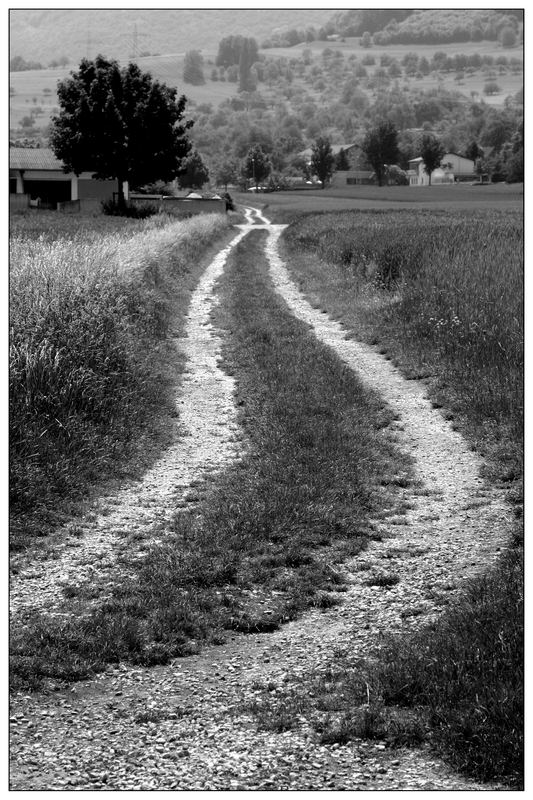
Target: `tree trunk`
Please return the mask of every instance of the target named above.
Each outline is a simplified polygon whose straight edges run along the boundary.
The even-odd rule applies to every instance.
[[[125,211],[126,207],[126,203],[124,193],[124,178],[120,176],[117,177],[118,189],[118,206],[121,212]]]
[[[430,171],[428,174],[429,182],[428,180],[428,185],[431,186],[431,177],[432,173]]]

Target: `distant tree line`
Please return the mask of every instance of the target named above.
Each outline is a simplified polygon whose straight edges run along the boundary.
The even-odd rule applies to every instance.
[[[374,32],[373,38],[374,44],[380,46],[392,44],[433,44],[488,40],[493,41],[498,40],[504,29],[514,32],[514,43],[519,35],[520,25],[517,17],[494,10],[416,10],[401,22],[391,20],[384,29]]]
[[[41,62],[35,61],[27,61],[20,56],[15,56],[9,60],[9,68],[11,72],[16,72],[32,70],[41,70],[46,68]],[[65,56],[61,56],[60,58],[52,60],[48,65],[49,68],[55,68],[59,66],[65,66],[69,63],[69,59]]]
[[[361,37],[363,46],[397,44],[435,44],[486,40],[493,41],[499,40],[504,47],[513,47],[521,37],[523,24],[520,10],[513,11],[462,9],[458,11],[442,9],[438,10],[376,9],[340,11],[325,25],[317,29],[312,26],[301,29],[294,28],[276,33],[261,43],[263,48],[282,47],[291,47],[304,42],[325,41],[330,36],[336,34],[343,37]]]

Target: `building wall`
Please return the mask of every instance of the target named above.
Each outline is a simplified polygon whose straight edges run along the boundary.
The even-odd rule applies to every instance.
[[[372,178],[372,171],[351,170],[346,171],[338,171],[334,172],[329,185],[336,188],[343,187],[350,185],[361,185],[365,184],[370,185],[375,183],[375,179]]]
[[[413,186],[430,186],[430,181],[429,176],[425,171],[423,162],[421,162],[411,170],[408,170],[409,184]],[[431,185],[450,184],[454,182],[454,174],[438,167],[431,175]]]
[[[15,193],[9,195],[9,211],[19,211],[29,209],[30,197],[28,194]]]
[[[80,176],[78,180],[78,196],[79,200],[94,199],[102,201],[107,200],[112,200],[114,193],[118,192],[118,185],[116,180],[104,180],[86,179]]]
[[[451,170],[456,176],[465,175],[472,175],[475,171],[475,166],[474,161],[471,160],[452,153],[446,153],[442,160],[442,164],[451,164]]]

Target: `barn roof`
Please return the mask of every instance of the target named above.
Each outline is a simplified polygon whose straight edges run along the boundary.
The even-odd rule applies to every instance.
[[[11,169],[34,170],[63,170],[63,164],[54,154],[50,148],[23,148],[11,147],[9,150],[9,166]]]

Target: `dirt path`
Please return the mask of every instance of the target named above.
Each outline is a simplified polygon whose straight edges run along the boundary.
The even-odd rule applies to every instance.
[[[260,227],[269,229],[266,248],[276,288],[286,300],[293,313],[310,324],[319,338],[330,346],[377,391],[397,412],[396,433],[398,444],[414,457],[421,487],[402,490],[410,509],[405,517],[384,516],[375,522],[384,537],[346,565],[349,587],[340,606],[306,614],[274,633],[248,637],[236,635],[227,644],[207,649],[199,655],[177,660],[167,667],[144,669],[121,666],[71,689],[48,696],[16,697],[12,709],[12,789],[95,789],[398,790],[478,790],[498,787],[477,784],[459,777],[426,750],[387,751],[381,742],[354,741],[344,745],[321,745],[306,717],[298,718],[298,729],[281,732],[258,730],[256,720],[245,708],[267,686],[273,697],[281,696],[302,676],[325,669],[339,653],[364,656],[384,631],[413,629],[441,611],[443,602],[455,591],[463,578],[486,566],[505,540],[509,522],[503,498],[481,481],[478,459],[425,398],[423,384],[404,380],[391,364],[372,350],[346,338],[340,326],[310,306],[292,283],[276,250],[282,226],[270,226],[250,210],[240,236]],[[370,572],[396,574],[400,582],[389,588],[365,585]]]
[[[187,357],[187,368],[176,394],[177,421],[173,444],[139,482],[132,482],[117,493],[100,500],[96,512],[57,531],[50,542],[54,556],[21,569],[11,580],[10,601],[12,615],[28,607],[52,614],[69,614],[69,609],[63,606],[63,587],[73,584],[77,587],[92,581],[95,575],[108,578],[111,587],[115,579],[115,564],[118,552],[123,548],[134,549],[140,558],[153,541],[161,538],[177,507],[193,502],[199,486],[209,475],[219,470],[237,456],[239,436],[233,399],[235,381],[218,367],[222,339],[209,320],[215,302],[214,285],[222,273],[228,254],[247,232],[241,230],[205,270],[191,298],[183,339],[176,345]]]

